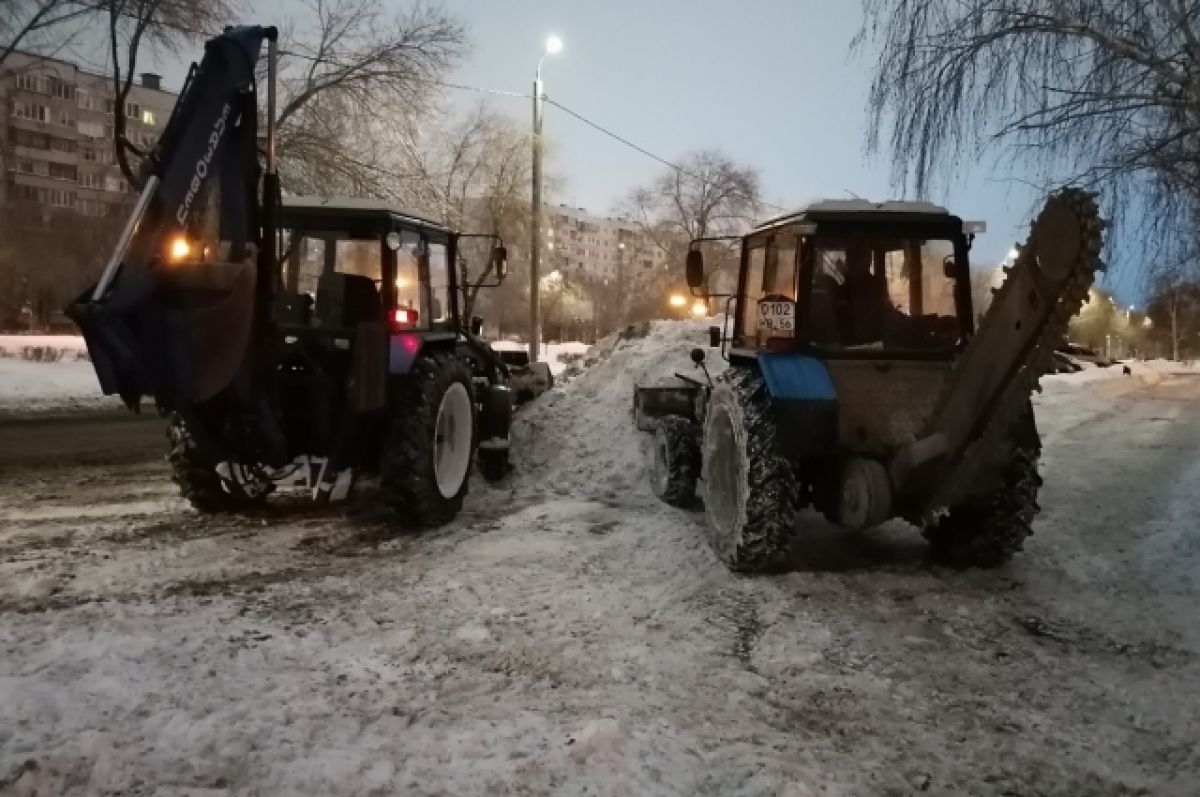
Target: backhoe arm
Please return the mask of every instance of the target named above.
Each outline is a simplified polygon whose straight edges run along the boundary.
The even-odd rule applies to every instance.
[[[97,283],[67,308],[67,314],[81,326],[103,392],[119,395],[134,408],[143,396],[153,396],[162,409],[178,409],[208,399],[228,387],[242,368],[257,318],[262,314],[264,279],[271,265],[262,258],[268,236],[273,244],[274,219],[264,218],[258,195],[260,171],[257,154],[258,110],[255,73],[263,41],[275,42],[274,27],[234,27],[206,43],[203,59],[193,69],[159,141],[143,164],[144,187],[116,246]],[[276,190],[271,179],[264,181],[264,193]]]

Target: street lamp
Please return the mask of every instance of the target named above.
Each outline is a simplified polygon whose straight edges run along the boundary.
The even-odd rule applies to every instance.
[[[706,302],[702,300],[696,300],[691,307],[691,314],[695,317],[704,317],[708,315],[708,307]]]
[[[686,298],[682,294],[676,293],[670,296],[668,301],[670,306],[678,308],[684,307],[687,302]]]
[[[533,94],[532,179],[531,201],[532,207],[530,259],[530,325],[529,360],[534,363],[539,359],[540,337],[539,278],[541,238],[542,140],[543,103],[544,98],[541,69],[545,56],[559,53],[564,45],[561,38],[552,34],[546,40],[544,50],[537,63]]]

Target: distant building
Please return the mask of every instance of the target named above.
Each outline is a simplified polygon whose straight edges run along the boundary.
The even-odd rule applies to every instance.
[[[26,202],[47,208],[72,210],[86,216],[103,216],[115,207],[128,203],[131,190],[117,166],[113,154],[114,97],[110,76],[90,72],[67,61],[14,51],[0,72],[0,110],[3,114],[0,142],[0,161],[5,171],[0,187],[0,202]],[[127,139],[145,151],[158,140],[178,96],[161,88],[159,75],[144,72],[133,86],[126,101]]]
[[[631,220],[593,215],[580,208],[546,205],[543,210],[544,246],[542,257],[542,270],[547,273],[557,269],[569,279],[620,280],[632,285],[671,267],[666,253]]]

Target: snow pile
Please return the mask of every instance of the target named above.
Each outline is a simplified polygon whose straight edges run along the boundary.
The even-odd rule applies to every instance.
[[[672,384],[674,371],[701,377],[689,358],[690,349],[707,344],[707,328],[720,319],[692,319],[681,321],[653,321],[648,328],[642,324],[602,339],[584,355],[585,371],[573,381],[544,395],[520,413],[514,423],[514,452],[525,487],[538,487],[549,479],[560,492],[606,495],[635,489],[646,490],[644,445],[650,436],[636,429],[632,413],[635,385]],[[726,366],[714,349],[708,349],[707,367],[715,374]]]
[[[92,364],[87,361],[38,362],[0,358],[0,412],[37,412],[110,408],[120,406],[119,399],[102,394]]]
[[[0,358],[18,359],[44,362],[84,360],[89,358],[84,340],[81,336],[65,335],[33,335],[11,334],[0,336]]]

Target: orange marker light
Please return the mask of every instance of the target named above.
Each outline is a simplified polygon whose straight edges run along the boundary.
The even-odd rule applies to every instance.
[[[187,239],[183,236],[177,236],[171,240],[169,247],[169,256],[170,260],[177,262],[187,258],[191,252],[191,245]]]

